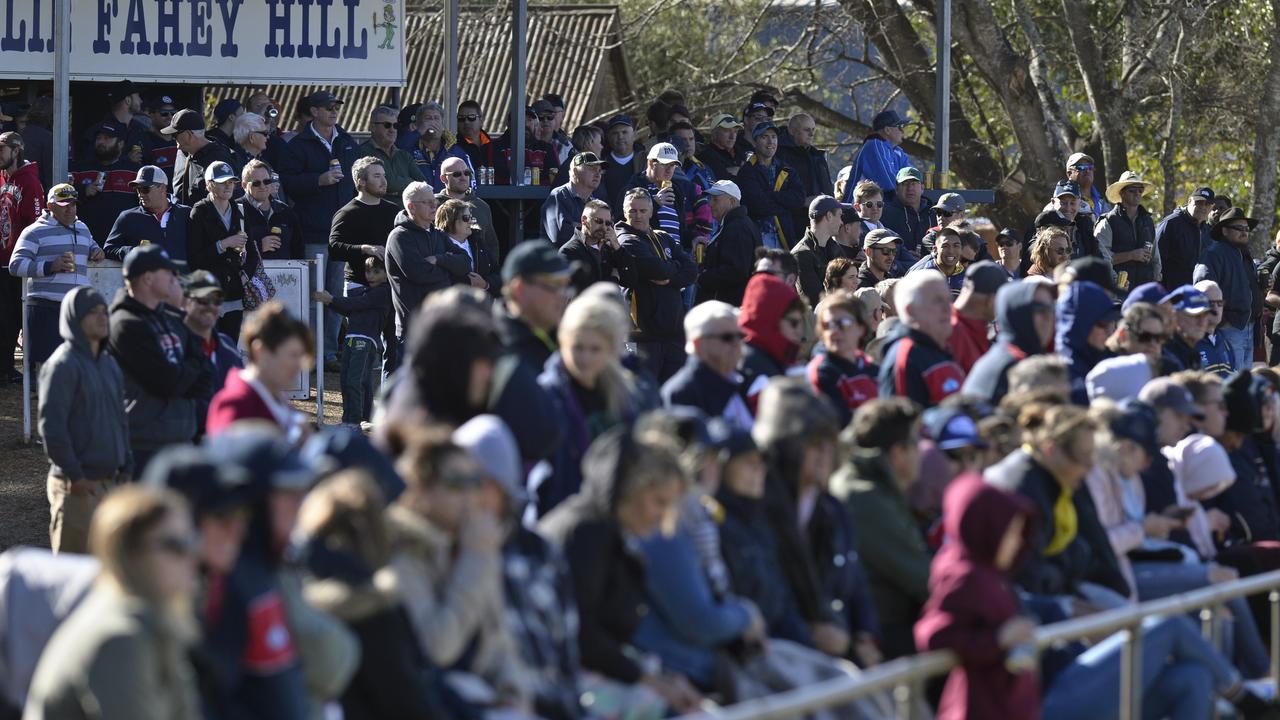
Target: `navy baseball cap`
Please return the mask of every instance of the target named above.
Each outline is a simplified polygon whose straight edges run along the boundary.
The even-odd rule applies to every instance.
[[[829,195],[819,195],[813,199],[809,206],[808,215],[811,218],[821,218],[825,216],[829,213],[843,207],[841,203],[833,197]]]
[[[967,414],[957,409],[937,407],[925,412],[924,423],[937,448],[945,451],[966,448],[986,448],[987,444],[981,439],[975,420]]]
[[[1126,298],[1121,308],[1126,311],[1135,303],[1148,303],[1154,305],[1161,304],[1167,293],[1163,286],[1157,282],[1149,282],[1138,286],[1131,291]]]
[[[1192,196],[1198,198],[1208,201],[1213,201],[1215,197],[1214,191],[1210,188],[1205,186],[1196,189],[1192,192]]]
[[[242,107],[240,100],[233,98],[227,98],[218,102],[214,109],[214,117],[216,122],[220,124],[226,120]]]
[[[1080,190],[1078,184],[1073,181],[1059,181],[1055,186],[1053,197],[1057,198],[1064,195],[1069,195],[1078,198],[1080,197]]]
[[[149,272],[161,270],[168,270],[178,274],[179,268],[162,247],[156,244],[149,244],[135,247],[126,255],[123,264],[123,276],[128,279],[135,279]]]
[[[1158,438],[1158,422],[1154,409],[1145,403],[1137,400],[1130,400],[1121,404],[1119,413],[1112,418],[1108,424],[1111,433],[1114,437],[1131,440],[1142,447],[1150,458],[1160,457],[1160,444]]]
[[[1171,302],[1175,310],[1192,315],[1200,315],[1211,311],[1207,294],[1191,285],[1182,285],[1161,300]]]
[[[964,276],[964,284],[971,287],[974,292],[986,295],[993,295],[1005,284],[1010,281],[1009,273],[1002,267],[991,261],[982,260],[971,264],[966,270]]]
[[[900,115],[895,110],[886,110],[876,115],[873,120],[872,127],[872,131],[878,131],[888,127],[898,126],[899,127],[909,124],[908,120]]]
[[[509,254],[503,265],[501,275],[504,283],[508,283],[515,278],[536,275],[567,275],[571,270],[564,257],[550,243],[538,240],[519,243]]]
[[[628,116],[619,114],[612,117],[607,121],[606,130],[618,125],[625,125],[634,128],[635,126],[634,120]]]
[[[757,139],[766,132],[772,130],[777,134],[777,126],[773,123],[769,121],[764,121],[757,124],[753,129],[751,134],[753,140]]]

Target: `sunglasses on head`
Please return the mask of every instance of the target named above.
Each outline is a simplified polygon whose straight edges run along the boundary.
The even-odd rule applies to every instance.
[[[479,114],[473,114],[461,114],[457,115],[457,120],[460,122],[474,122],[480,119]]]

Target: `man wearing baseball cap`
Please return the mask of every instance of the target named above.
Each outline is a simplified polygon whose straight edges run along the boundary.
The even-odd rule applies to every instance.
[[[83,137],[78,152],[81,157],[93,156],[96,128],[104,124],[110,124],[119,129],[123,149],[123,155],[136,165],[141,163],[149,150],[149,139],[150,133],[143,120],[139,115],[142,111],[142,100],[136,85],[128,80],[122,80],[109,85],[105,94],[108,110],[99,123],[88,130]]]
[[[926,232],[921,241],[921,252],[926,255],[934,253],[934,246],[938,232],[941,228],[965,220],[966,203],[963,197],[957,193],[943,193],[931,209],[936,219],[936,223]]]
[[[215,127],[207,131],[208,139],[221,143],[232,149],[238,147],[232,136],[233,129],[236,119],[245,113],[245,109],[238,99],[232,98],[224,98],[215,105],[214,112]]]
[[[287,194],[293,201],[306,258],[324,255],[325,286],[334,289],[343,287],[345,263],[328,258],[328,243],[333,215],[356,196],[353,167],[357,157],[355,140],[338,124],[339,112],[343,101],[327,91],[317,91],[306,97],[302,103],[312,118],[290,141],[277,169]],[[335,313],[328,313],[324,325],[325,366],[333,367],[337,362],[338,334],[342,319]],[[437,171],[435,183],[439,182]]]
[[[1175,320],[1172,333],[1164,345],[1162,353],[1162,362],[1164,374],[1170,374],[1183,370],[1200,370],[1202,366],[1201,358],[1196,346],[1205,336],[1211,311],[1208,296],[1193,285],[1186,285],[1175,289],[1167,296],[1173,308]]]
[[[182,278],[183,296],[183,324],[198,339],[203,353],[209,360],[213,370],[211,387],[207,397],[198,398],[196,405],[197,438],[204,436],[207,413],[211,398],[223,388],[229,371],[233,368],[243,368],[244,360],[236,341],[216,329],[224,297],[223,288],[215,276],[206,270],[197,270]]]
[[[177,109],[171,96],[162,94],[145,98],[143,104],[143,121],[150,126],[147,138],[148,144],[147,156],[151,164],[161,168],[167,173],[172,174],[175,165],[178,149],[171,135],[162,134],[163,129],[168,126]]]
[[[686,211],[692,198],[687,195],[685,186],[674,181],[676,171],[680,166],[679,153],[671,143],[661,142],[653,145],[647,153],[645,170],[634,175],[625,189],[642,188],[649,192],[654,202],[654,214],[651,220],[652,226],[665,232],[676,242],[692,249],[696,237],[706,238],[710,231],[709,227],[701,229],[685,225]]]
[[[190,206],[207,197],[204,177],[206,168],[215,162],[234,163],[230,148],[222,144],[213,142],[205,137],[205,121],[198,111],[190,109],[181,109],[172,116],[168,125],[162,129],[161,133],[173,139],[178,149],[174,167],[173,184],[173,193],[179,204]]]
[[[517,245],[508,255],[502,267],[503,294],[503,309],[497,313],[499,335],[507,352],[517,355],[526,365],[537,372],[557,349],[554,332],[559,323],[567,303],[567,290],[571,281],[571,269],[565,258],[547,243],[530,241]]]
[[[722,113],[712,118],[708,131],[708,142],[699,149],[696,156],[704,164],[711,169],[717,179],[724,180],[731,180],[735,178],[743,160],[735,145],[738,132],[743,128],[743,124],[729,114]]]
[[[752,218],[760,228],[762,242],[767,247],[788,250],[799,240],[801,232],[792,224],[795,213],[805,208],[804,188],[791,170],[777,156],[778,132],[773,123],[766,121],[757,124],[751,132],[755,151],[740,168],[736,181],[742,192],[743,202]]]
[[[627,115],[616,115],[608,120],[604,136],[605,163],[602,181],[604,197],[616,219],[623,216],[622,198],[632,178],[646,169],[646,158],[638,152],[635,146],[634,121]]]
[[[1223,317],[1218,332],[1231,348],[1237,369],[1247,371],[1253,367],[1253,345],[1254,329],[1263,312],[1262,292],[1249,248],[1250,234],[1259,221],[1249,217],[1239,208],[1232,208],[1224,213],[1210,232],[1213,241],[1207,246],[1195,265],[1193,281],[1211,280],[1217,282],[1224,295]]]
[[[116,217],[125,210],[136,205],[136,198],[128,185],[139,166],[130,160],[124,150],[125,127],[109,119],[95,127],[91,156],[82,156],[72,167],[74,181],[80,197],[78,216],[100,242],[108,233]]]
[[[1066,161],[1066,176],[1068,180],[1076,183],[1080,189],[1080,214],[1090,215],[1095,221],[1111,210],[1112,206],[1095,185],[1095,164],[1092,157],[1082,152],[1075,152]]]
[[[542,221],[540,225],[543,237],[559,248],[573,237],[583,217],[586,203],[597,195],[603,176],[604,161],[593,151],[580,151],[569,160],[569,173],[565,183],[553,189],[542,207]]]
[[[161,246],[152,244],[134,248],[126,255],[123,265],[125,292],[118,295],[110,308],[110,350],[123,371],[129,423],[129,439],[134,461],[134,476],[141,476],[150,460],[157,452],[168,445],[190,443],[197,433],[196,404],[199,399],[211,397],[212,365],[200,346],[200,339],[188,331],[166,307],[177,308],[183,306],[183,296],[176,265]]]
[[[897,173],[902,169],[911,166],[911,161],[900,146],[904,138],[904,127],[910,122],[893,110],[886,110],[876,115],[872,123],[871,132],[865,139],[851,163],[852,168],[846,188],[846,197],[841,198],[841,202],[852,203],[852,190],[860,181],[870,179],[882,188],[892,188],[896,186]]]
[[[118,215],[104,243],[104,252],[109,259],[121,262],[132,248],[141,245],[156,244],[164,248],[172,259],[186,261],[186,245],[191,207],[170,203],[168,179],[164,171],[157,166],[149,165],[139,169],[136,176],[129,184],[136,194],[138,205]]]
[[[416,114],[416,124],[414,133],[406,133],[406,137],[396,141],[399,146],[408,151],[422,174],[438,194],[445,188],[440,176],[443,164],[449,157],[456,157],[464,161],[470,169],[470,160],[464,148],[458,144],[456,135],[445,127],[444,118],[445,110],[438,102],[430,101],[422,104]]]
[[[866,260],[858,273],[859,288],[874,288],[883,280],[895,277],[894,270],[899,249],[902,240],[890,230],[882,228],[870,231],[863,236],[862,245]]]
[[[28,325],[24,349],[35,363],[42,363],[60,343],[58,314],[61,300],[73,288],[89,284],[87,269],[90,260],[102,260],[103,252],[91,236],[88,227],[77,219],[78,195],[73,185],[63,183],[52,187],[46,197],[46,209],[39,219],[21,232],[9,263],[9,273],[15,277],[32,279],[28,295]]]
[[[752,275],[756,251],[761,245],[759,229],[741,203],[741,191],[737,184],[729,180],[717,180],[706,192],[712,214],[717,223],[716,229],[705,249],[705,256],[699,268],[697,282],[699,303],[708,300],[717,300],[740,307],[746,286]]]
[[[934,220],[928,200],[924,197],[923,188],[924,177],[921,171],[913,167],[904,167],[897,172],[895,189],[885,200],[885,204],[880,222],[887,228],[892,230],[902,238],[906,249],[914,255],[919,255],[922,238],[933,224]]]
[[[13,131],[0,133],[0,258],[6,268],[21,232],[39,219],[43,211],[44,191],[39,180],[37,164],[25,160],[24,138],[19,134]],[[21,324],[21,283],[13,276],[6,273],[0,276],[0,361],[9,360],[8,368],[0,367],[0,382],[11,380],[17,373],[12,368],[12,360]]]
[[[1179,207],[1156,223],[1154,241],[1163,266],[1163,274],[1155,279],[1170,288],[1192,283],[1195,266],[1201,255],[1211,246],[1210,229],[1207,221],[1211,212],[1214,194],[1209,187],[1198,187],[1191,192],[1184,205]],[[1151,192],[1152,185],[1136,181],[1137,186],[1141,188],[1141,194],[1132,199],[1140,202],[1141,198]],[[1121,187],[1121,194],[1135,186],[1131,184]]]
[[[811,307],[816,307],[822,293],[823,281],[827,264],[834,259],[845,255],[833,238],[842,221],[844,206],[830,195],[819,195],[813,199],[808,208],[808,226],[803,237],[791,250],[791,254],[796,258],[799,269],[799,290],[807,299]]]
[[[990,348],[989,329],[996,316],[996,295],[999,289],[1009,281],[1008,273],[993,262],[984,260],[972,264],[966,269],[962,288],[951,309],[951,319],[952,331],[947,343],[948,350],[967,375],[980,357]]]

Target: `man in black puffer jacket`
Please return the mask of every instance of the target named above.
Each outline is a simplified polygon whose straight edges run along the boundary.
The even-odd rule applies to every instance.
[[[623,200],[626,221],[617,225],[620,246],[631,256],[637,282],[628,290],[635,340],[647,367],[659,383],[664,382],[680,368],[685,358],[683,346],[683,321],[685,310],[681,291],[696,280],[697,266],[680,245],[664,232],[650,228],[653,206],[652,197],[641,187],[627,192]]]

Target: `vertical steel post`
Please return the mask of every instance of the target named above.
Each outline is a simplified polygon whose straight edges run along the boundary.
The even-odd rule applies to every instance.
[[[512,166],[511,185],[518,185],[522,183],[525,160],[525,120],[527,72],[527,33],[528,15],[527,0],[512,0],[512,47],[510,124],[512,144]],[[523,218],[520,212],[512,217],[512,223],[521,223]]]
[[[459,31],[458,0],[444,0],[443,5],[444,40],[443,51],[444,80],[442,100],[445,112],[445,127],[456,133],[457,129],[456,119],[459,100],[458,93],[458,65]]]
[[[935,181],[937,189],[945,187],[949,184],[950,99],[951,69],[951,43],[952,5],[951,0],[940,0],[937,13],[936,86],[935,150],[936,156]]]
[[[1120,720],[1140,720],[1142,713],[1141,649],[1143,633],[1140,622],[1124,631],[1124,645],[1122,646],[1120,704]]]
[[[324,303],[315,302],[315,316],[316,360],[316,388],[317,392],[316,405],[316,423],[319,427],[324,425],[324,402],[325,380],[324,355]],[[326,268],[324,255],[319,253],[314,258],[317,278],[316,291],[325,291],[325,274]]]
[[[30,346],[28,331],[28,299],[29,279],[23,278],[21,282],[22,294],[21,315],[21,326],[23,341],[22,369],[23,415],[23,441],[25,445],[31,443],[33,425],[32,420],[31,397],[31,380],[30,375],[31,369]]]
[[[68,172],[71,104],[69,85],[71,54],[71,0],[57,0],[54,6],[54,76],[53,99],[54,104],[53,119],[53,144],[51,176],[53,184],[64,182]],[[88,36],[89,28],[82,28],[82,39]]]
[[[1280,591],[1273,590],[1269,593],[1270,619],[1270,634],[1271,678],[1274,686],[1280,688]]]

